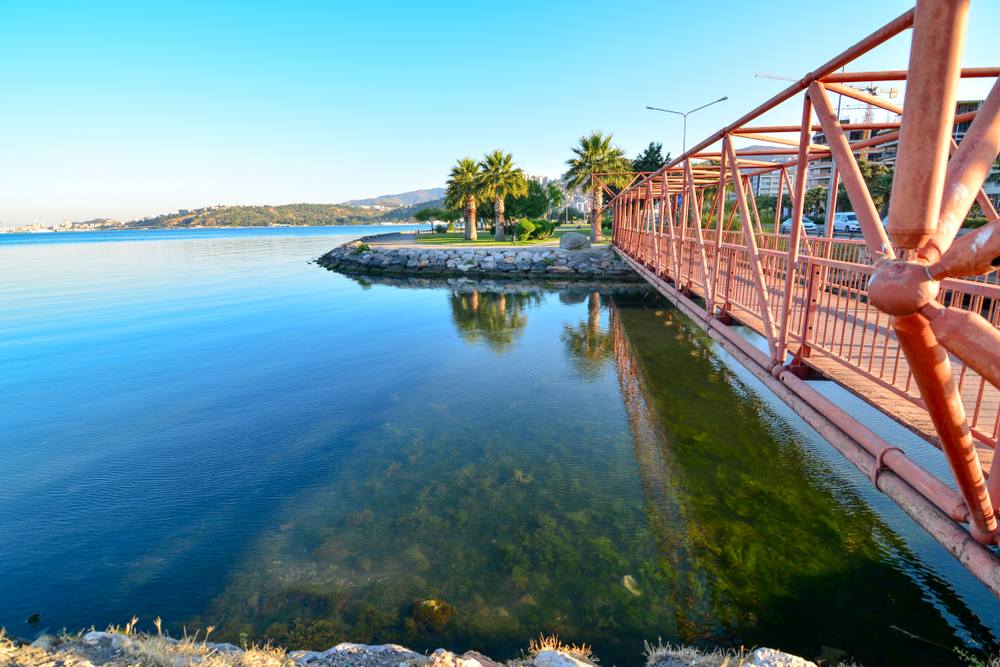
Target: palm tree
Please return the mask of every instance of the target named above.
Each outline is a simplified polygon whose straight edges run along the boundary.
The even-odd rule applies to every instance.
[[[528,186],[522,169],[514,167],[513,156],[498,149],[486,155],[480,164],[483,171],[480,177],[480,197],[494,199],[496,233],[495,240],[499,242],[505,241],[504,222],[504,214],[505,208],[504,199],[509,196],[517,198],[528,195]]]
[[[480,165],[471,158],[467,157],[459,160],[457,164],[451,169],[450,175],[446,183],[446,204],[450,209],[459,210],[464,209],[465,221],[465,240],[477,241],[476,222],[476,199],[480,186]]]
[[[591,217],[590,236],[591,242],[597,242],[599,238],[600,222],[598,214],[603,204],[603,192],[600,184],[593,178],[593,174],[607,174],[611,172],[632,172],[632,163],[626,159],[624,150],[612,144],[611,140],[613,135],[609,133],[606,137],[598,130],[588,136],[580,137],[579,146],[571,149],[576,156],[566,161],[570,168],[566,174],[569,189],[589,187],[591,196]],[[628,185],[629,178],[624,175],[610,175],[601,177],[605,183],[614,187],[624,187]]]

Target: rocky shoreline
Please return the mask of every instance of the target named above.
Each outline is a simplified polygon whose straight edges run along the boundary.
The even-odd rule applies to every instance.
[[[325,651],[286,651],[279,647],[244,644],[243,648],[227,643],[214,643],[187,636],[178,640],[165,635],[137,633],[129,625],[123,630],[115,628],[108,632],[91,631],[74,635],[43,634],[32,642],[6,636],[0,630],[0,667],[601,667],[588,646],[564,645],[555,637],[532,640],[521,658],[498,662],[474,650],[458,655],[441,648],[426,656],[396,644],[372,645],[342,643]],[[646,644],[646,667],[818,667],[813,662],[768,648],[745,651],[704,651],[690,647]]]
[[[610,248],[569,250],[557,247],[506,247],[439,249],[420,247],[388,247],[370,246],[361,239],[343,244],[317,259],[318,264],[328,269],[344,273],[438,277],[502,278],[508,280],[512,278],[577,280],[611,280],[619,282],[642,282],[642,278],[637,274]]]

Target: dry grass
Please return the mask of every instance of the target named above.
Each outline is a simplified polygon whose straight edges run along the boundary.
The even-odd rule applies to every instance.
[[[201,667],[286,667],[296,664],[288,658],[284,649],[272,647],[268,644],[246,646],[243,652],[225,652],[205,645],[214,627],[209,625],[204,637],[199,639],[199,631],[189,636],[186,631],[181,639],[173,640],[162,633],[160,618],[154,622],[159,632],[155,635],[135,632],[137,618],[133,618],[124,628],[109,627],[108,631],[127,635],[131,641],[122,648],[133,667],[186,667],[190,665]]]
[[[647,667],[653,667],[657,663],[669,658],[693,667],[741,667],[749,664],[752,659],[752,653],[741,648],[737,650],[728,650],[718,649],[708,652],[682,645],[674,646],[668,642],[665,646],[660,638],[658,645],[654,646],[648,642],[644,642],[645,648],[643,653],[647,658]]]
[[[529,639],[529,647],[527,656],[522,650],[522,659],[507,661],[509,666],[531,664],[541,651],[559,651],[588,664],[598,667],[599,660],[592,652],[592,648],[585,644],[578,646],[574,644],[568,645],[563,644],[555,634],[549,637],[540,635],[538,640]]]

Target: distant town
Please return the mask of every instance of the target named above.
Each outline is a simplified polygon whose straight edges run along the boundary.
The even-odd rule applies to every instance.
[[[64,220],[61,224],[44,225],[37,221],[29,225],[18,227],[0,227],[0,233],[41,233],[97,231],[137,229],[187,229],[233,227],[283,227],[313,225],[344,225],[348,224],[379,225],[410,224],[420,209],[432,207],[439,208],[444,206],[444,188],[434,188],[334,204],[293,204],[274,206],[219,205],[188,209],[180,209],[160,215],[124,220],[101,218],[84,221]],[[566,194],[565,207],[572,212],[585,215],[591,208],[590,197],[578,192],[566,192],[565,180],[536,175],[526,175],[527,179],[544,187],[553,183]]]

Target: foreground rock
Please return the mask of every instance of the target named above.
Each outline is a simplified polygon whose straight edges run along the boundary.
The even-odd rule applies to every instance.
[[[587,249],[591,248],[591,242],[589,237],[583,235],[575,232],[570,232],[561,236],[559,244],[560,248],[567,250],[574,250]]]
[[[459,655],[441,648],[426,656],[396,644],[372,645],[343,643],[324,651],[295,651],[287,654],[282,648],[253,646],[238,647],[224,643],[199,642],[190,637],[179,640],[165,636],[92,631],[77,637],[62,635],[42,635],[30,642],[0,635],[0,667],[600,667],[588,647],[565,646],[554,638],[544,638],[539,642],[532,641],[530,651],[519,658],[502,664],[474,650]],[[691,647],[646,644],[646,667],[816,667],[815,663],[771,649],[758,649],[752,653],[741,651],[703,651]]]
[[[507,278],[514,277],[607,280],[638,282],[643,280],[609,248],[582,250],[546,247],[537,248],[514,247],[439,249],[404,247],[400,248],[368,246],[360,241],[353,241],[330,251],[318,259],[317,263],[329,269],[345,273],[363,273],[381,275],[457,276]]]

